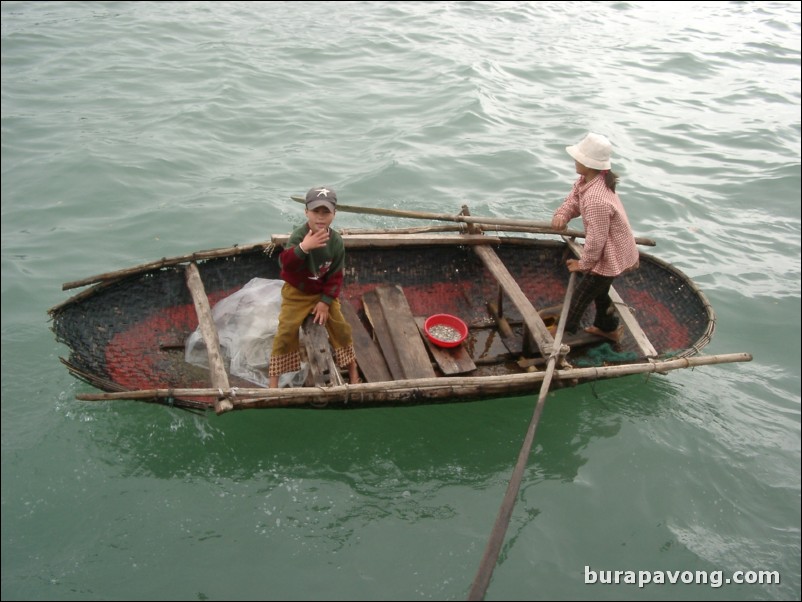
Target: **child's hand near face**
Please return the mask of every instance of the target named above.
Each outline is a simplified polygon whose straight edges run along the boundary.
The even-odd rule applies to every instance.
[[[315,231],[310,230],[303,239],[302,244],[304,250],[309,251],[318,248],[325,247],[330,237],[328,228]]]

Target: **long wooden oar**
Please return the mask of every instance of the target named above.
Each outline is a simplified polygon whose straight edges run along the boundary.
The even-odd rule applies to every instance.
[[[571,272],[554,340],[554,344],[551,352],[535,409],[514,470],[478,570],[468,595],[468,600],[482,600],[485,594],[495,567],[508,525],[530,453],[538,423],[541,416],[559,354],[562,338],[575,282],[576,272]]]
[[[567,230],[557,230],[553,228],[550,222],[504,218],[473,216],[458,214],[447,214],[357,206],[337,204],[337,210],[346,212],[375,215],[404,218],[444,221],[493,226],[498,226],[498,228],[488,228],[495,230],[503,230],[507,228],[513,231],[522,231],[536,233],[559,234],[575,238],[585,238],[585,233],[581,231]],[[648,246],[656,246],[656,242],[650,238],[635,237],[637,244]],[[300,203],[305,203],[305,197],[294,195],[290,199]]]

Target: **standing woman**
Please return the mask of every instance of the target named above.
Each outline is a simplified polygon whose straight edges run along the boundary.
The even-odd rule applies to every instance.
[[[585,233],[585,244],[580,258],[566,260],[569,272],[581,272],[582,276],[573,296],[565,327],[567,333],[575,333],[586,308],[594,301],[596,310],[593,326],[586,328],[587,332],[618,341],[622,333],[609,293],[614,278],[622,273],[638,267],[639,255],[632,230],[621,200],[615,191],[618,177],[611,169],[612,146],[607,138],[591,132],[576,145],[566,147],[566,151],[575,161],[576,173],[580,175],[562,205],[556,210],[552,219],[552,228],[563,230],[571,219],[582,216]]]

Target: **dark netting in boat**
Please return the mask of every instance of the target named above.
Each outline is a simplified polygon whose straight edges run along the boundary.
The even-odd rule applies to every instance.
[[[710,342],[715,329],[715,314],[706,297],[689,278],[670,265],[656,258],[642,255],[639,269],[617,278],[614,285],[660,354],[666,357],[685,357],[697,354]]]

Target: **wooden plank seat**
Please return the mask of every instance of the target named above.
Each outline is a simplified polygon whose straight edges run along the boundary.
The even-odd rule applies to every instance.
[[[519,312],[528,331],[543,356],[550,355],[553,345],[554,339],[538,312],[522,290],[515,279],[492,248],[488,246],[478,246],[473,248],[487,268],[494,276],[504,291],[508,295]]]
[[[199,271],[195,262],[190,262],[186,267],[185,275],[187,286],[191,294],[196,311],[202,336],[206,347],[209,366],[211,386],[221,391],[227,390],[229,386],[229,381],[219,342],[219,338],[212,315],[211,309]],[[221,397],[215,401],[215,412],[219,414],[233,409],[232,401]]]

